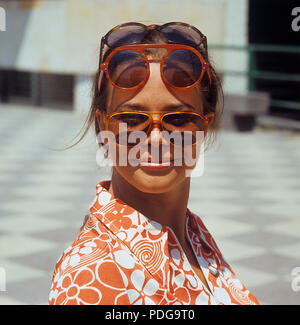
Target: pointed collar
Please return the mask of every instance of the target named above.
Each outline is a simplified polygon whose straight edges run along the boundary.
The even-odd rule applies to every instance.
[[[96,189],[96,196],[90,208],[90,212],[94,215],[113,233],[121,240],[149,271],[154,277],[158,277],[162,282],[165,277],[163,273],[166,272],[169,267],[168,236],[176,236],[170,228],[148,218],[138,211],[128,205],[108,192],[110,181],[104,181],[97,184]],[[187,210],[187,215],[186,226],[195,233],[205,251],[219,253],[214,241],[208,231],[199,217]]]
[[[144,238],[153,239],[157,239],[159,235],[161,235],[166,232],[168,227],[163,226],[157,222],[153,221],[119,199],[114,197],[108,190],[111,181],[104,181],[97,184],[96,189],[96,196],[94,201],[90,208],[90,212],[97,216],[114,234],[122,233],[121,240],[132,240],[134,237],[131,231],[132,227],[137,232],[145,235],[145,232],[150,233]]]
[[[124,243],[154,277],[163,282],[169,267],[168,238],[168,229],[157,222],[151,220],[139,212],[122,201],[114,197],[108,190],[111,181],[104,181],[96,185],[96,197],[90,208],[90,212],[94,215],[115,235]]]

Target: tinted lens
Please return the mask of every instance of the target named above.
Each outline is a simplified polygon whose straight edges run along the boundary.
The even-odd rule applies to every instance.
[[[138,52],[131,50],[123,50],[116,53],[111,59],[109,63],[108,70],[109,75],[114,84],[122,88],[131,88],[136,86],[143,81],[144,81],[147,75],[147,65],[144,59]]]
[[[135,113],[122,113],[114,115],[110,120],[108,128],[116,135],[116,139],[117,143],[125,145],[131,132],[138,131],[142,131],[147,132],[151,121],[147,115]]]
[[[201,42],[202,38],[200,34],[195,30],[192,28],[188,26],[178,24],[174,24],[172,25],[168,25],[165,27],[161,29],[161,31],[166,38],[170,41],[176,43],[194,46],[198,46]]]
[[[107,37],[107,42],[108,46],[112,47],[116,47],[124,45],[133,44],[134,44],[141,41],[144,37],[146,33],[146,31],[145,27],[138,25],[129,25],[125,26],[122,26],[114,31],[111,32]]]
[[[182,144],[186,145],[195,143],[197,139],[197,131],[204,131],[204,120],[199,116],[195,114],[187,113],[171,113],[173,114],[168,114],[164,116],[162,123],[163,123],[163,128],[169,132],[177,131],[182,133]],[[184,139],[185,136],[185,141]]]
[[[202,66],[201,62],[199,58],[196,54],[191,51],[184,49],[179,49],[173,51],[165,58],[163,66],[163,72],[166,79],[169,83],[177,87],[187,87],[193,85],[200,77],[202,70]]]

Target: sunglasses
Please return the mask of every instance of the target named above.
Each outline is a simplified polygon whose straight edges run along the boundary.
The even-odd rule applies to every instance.
[[[204,115],[194,112],[153,112],[155,111],[147,112],[141,112],[143,111],[135,112],[130,111],[128,112],[117,112],[105,117],[105,127],[115,135],[116,141],[119,144],[123,144],[130,145],[127,140],[133,132],[144,132],[148,137],[153,127],[159,125],[162,131],[167,131],[166,133],[162,132],[163,135],[169,134],[175,131],[177,135],[180,135],[179,145],[185,146],[195,144],[198,140],[197,135],[197,131],[204,131],[205,136],[210,118],[213,117],[214,113]],[[123,128],[122,123],[126,123],[126,131],[122,132]],[[158,115],[160,119],[154,119],[152,115]],[[190,135],[184,139],[186,132]],[[169,141],[174,144],[174,138]],[[136,143],[131,143],[131,145],[135,145]]]
[[[144,51],[150,48],[164,48],[166,51],[161,61],[161,73],[163,81],[169,86],[182,89],[187,89],[196,86],[201,80],[206,71],[210,82],[211,78],[209,66],[202,56],[207,57],[207,43],[206,38],[196,27],[180,22],[173,22],[162,25],[152,25],[148,26],[138,23],[128,23],[117,26],[108,32],[101,40],[100,55],[100,72],[98,88],[100,91],[104,72],[112,85],[119,89],[128,89],[132,90],[145,84],[149,76],[149,61]],[[158,31],[168,44],[141,44],[148,32],[154,30]],[[103,62],[103,51],[105,45],[113,50]]]
[[[144,52],[145,49],[166,49],[165,53],[160,61],[160,70],[162,79],[167,86],[174,88],[191,88],[196,86],[202,80],[204,73],[209,71],[208,64],[204,60],[199,52],[192,47],[186,45],[172,44],[155,44],[151,45],[140,44],[134,45],[121,46],[115,49],[100,66],[101,70],[105,72],[108,79],[114,87],[124,90],[133,90],[143,86],[147,81],[150,75],[149,59]]]

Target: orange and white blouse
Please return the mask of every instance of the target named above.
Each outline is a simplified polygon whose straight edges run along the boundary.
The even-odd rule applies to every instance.
[[[241,282],[224,259],[214,240],[199,217],[187,210],[186,227],[186,233],[208,284],[210,292],[194,272],[172,229],[149,219],[134,209],[118,199],[114,198],[107,190],[110,182],[101,182],[96,187],[96,197],[90,209],[91,214],[87,222],[72,246],[64,251],[56,265],[52,280],[52,285],[49,297],[49,304],[62,304],[135,305],[144,304],[167,305],[248,304],[260,304],[257,300]]]

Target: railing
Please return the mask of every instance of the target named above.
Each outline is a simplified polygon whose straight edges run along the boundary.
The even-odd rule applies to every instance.
[[[224,69],[219,70],[220,73],[224,75],[241,76],[246,76],[248,79],[248,90],[251,91],[256,90],[255,83],[255,79],[275,80],[280,81],[300,82],[300,74],[283,73],[279,72],[261,71],[257,69],[255,58],[255,53],[257,52],[280,53],[297,54],[300,56],[300,46],[293,46],[271,45],[261,45],[253,44],[246,46],[224,45],[217,44],[213,44],[208,47],[213,50],[234,51],[240,51],[248,53],[248,64],[247,71],[239,71]],[[271,99],[270,105],[274,107],[279,107],[291,109],[300,110],[300,102],[294,101]]]

